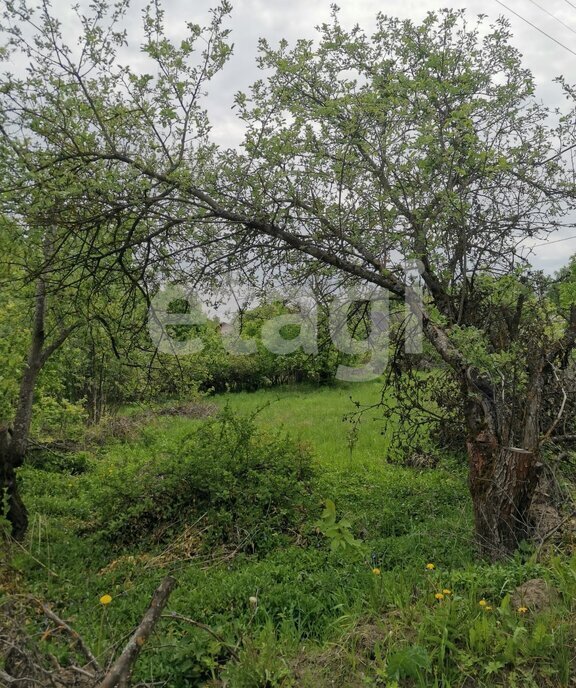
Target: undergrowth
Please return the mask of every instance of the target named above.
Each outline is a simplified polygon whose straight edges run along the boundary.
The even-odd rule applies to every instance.
[[[144,649],[135,678],[177,688],[191,686],[269,687],[388,686],[413,687],[568,686],[574,674],[576,558],[565,553],[539,562],[529,547],[509,561],[492,566],[476,562],[471,544],[472,523],[464,470],[457,460],[440,457],[436,469],[416,470],[390,464],[368,449],[377,447],[378,425],[366,426],[357,461],[351,461],[339,410],[347,408],[349,394],[346,388],[318,391],[319,416],[335,419],[317,424],[311,406],[292,416],[290,434],[276,428],[279,417],[297,407],[297,391],[258,393],[247,399],[244,416],[228,410],[217,418],[158,417],[126,442],[111,441],[69,456],[67,461],[30,465],[21,470],[24,493],[32,512],[29,539],[23,547],[12,545],[1,581],[4,601],[15,587],[53,604],[104,659],[139,620],[158,581],[169,572],[179,580],[169,609],[212,628],[217,637],[180,619],[163,619],[153,640]],[[545,578],[558,594],[544,610],[518,608],[510,597],[522,582]],[[49,635],[41,642],[60,659],[67,652]],[[326,528],[320,519],[327,499],[336,509]],[[333,547],[333,537],[348,537],[362,546]],[[113,597],[104,614],[99,599],[104,593]],[[253,411],[271,397],[277,400],[256,416]],[[358,392],[369,397],[377,388],[368,384]],[[316,392],[306,390],[306,405]],[[238,409],[238,395],[230,404]]]

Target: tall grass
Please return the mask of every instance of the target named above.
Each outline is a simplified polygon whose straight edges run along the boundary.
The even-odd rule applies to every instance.
[[[214,398],[218,404],[229,404],[233,409],[246,413],[258,412],[257,421],[265,427],[274,428],[283,427],[297,437],[310,444],[319,463],[324,466],[338,468],[349,467],[351,463],[359,465],[378,465],[385,462],[392,437],[391,428],[386,429],[387,425],[382,416],[382,411],[377,408],[367,411],[359,417],[357,403],[363,407],[377,404],[382,395],[382,383],[378,381],[363,383],[338,383],[331,387],[306,387],[298,386],[261,390],[256,392],[219,395]],[[354,426],[359,419],[360,423],[355,433]]]

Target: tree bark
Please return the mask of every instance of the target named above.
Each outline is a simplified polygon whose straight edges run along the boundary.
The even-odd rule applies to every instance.
[[[492,560],[504,559],[516,550],[521,541],[530,538],[530,523],[528,514],[534,493],[537,486],[542,466],[536,452],[520,448],[502,447],[494,435],[486,431],[471,439],[467,443],[469,463],[469,483],[474,513],[476,545],[479,555]]]
[[[63,343],[69,335],[78,325],[76,324],[62,330],[57,338],[47,346],[45,334],[46,286],[44,279],[39,277],[36,284],[33,327],[31,341],[26,364],[21,381],[17,406],[12,429],[0,428],[0,514],[6,507],[6,516],[12,527],[12,536],[19,541],[23,538],[28,528],[28,514],[19,492],[16,471],[23,464],[27,449],[30,430],[35,389],[39,373],[47,360]]]
[[[16,470],[17,466],[11,451],[11,431],[5,427],[0,429],[0,495],[1,513],[5,514],[12,527],[12,536],[18,539],[22,539],[27,529],[28,523],[27,511],[19,493],[16,475]]]
[[[121,654],[114,663],[97,688],[111,688],[130,685],[130,680],[132,669],[142,649],[160,618],[171,594],[177,583],[173,577],[167,576],[158,587],[154,593],[149,607],[138,627],[130,638]]]
[[[476,404],[476,417],[473,412],[474,402],[468,404],[467,418],[469,433],[467,444],[469,464],[469,484],[474,513],[476,546],[480,555],[491,560],[503,559],[513,553],[522,541],[530,538],[531,530],[529,511],[540,477],[542,465],[539,459],[540,423],[545,357],[541,356],[531,366],[524,404],[523,414],[519,423],[515,419],[506,417],[506,413],[494,400],[493,393],[483,397],[481,405]],[[516,436],[520,435],[521,447],[510,446],[512,425],[516,425]]]
[[[26,452],[31,421],[35,387],[38,375],[43,363],[43,351],[45,339],[44,321],[45,314],[46,289],[44,280],[40,278],[37,282],[35,300],[34,320],[31,343],[24,372],[21,381],[17,407],[12,430],[5,429],[3,438],[0,442],[0,493],[8,503],[6,516],[12,527],[12,536],[19,540],[23,538],[28,526],[28,517],[27,510],[19,494],[16,471],[23,463]]]

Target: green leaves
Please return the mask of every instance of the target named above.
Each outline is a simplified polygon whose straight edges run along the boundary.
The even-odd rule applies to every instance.
[[[417,679],[421,677],[423,673],[427,671],[431,663],[429,655],[425,647],[414,645],[392,653],[387,657],[386,673],[389,680],[397,680],[408,678]]]
[[[345,554],[362,554],[363,546],[362,542],[354,537],[351,531],[352,523],[346,519],[336,520],[336,508],[333,500],[327,499],[325,502],[325,508],[322,514],[321,519],[314,524],[317,529],[326,537],[330,540],[330,547],[333,552],[339,551]]]

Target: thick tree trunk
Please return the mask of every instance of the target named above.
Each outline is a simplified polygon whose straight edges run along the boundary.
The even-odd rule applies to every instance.
[[[469,464],[469,483],[474,512],[476,545],[480,555],[491,560],[501,559],[514,553],[521,541],[531,538],[529,511],[540,477],[542,466],[539,460],[540,419],[545,359],[542,355],[531,367],[523,407],[523,412],[519,420],[503,417],[505,413],[494,400],[493,394],[483,398],[482,403],[476,407],[477,416],[470,412],[473,406],[469,404],[467,417],[469,429],[467,445]],[[521,447],[510,446],[511,428],[514,424]]]
[[[46,287],[44,279],[40,277],[37,282],[36,288],[32,336],[25,369],[21,381],[18,401],[12,430],[0,428],[0,511],[7,500],[7,518],[12,526],[12,536],[17,539],[23,539],[28,526],[28,517],[26,508],[20,496],[16,476],[16,469],[23,464],[27,449],[30,430],[35,389],[39,373],[48,359],[64,342],[73,330],[78,327],[78,323],[61,330],[59,336],[47,346],[45,333]]]
[[[16,468],[18,468],[18,463],[11,451],[11,432],[6,428],[0,428],[0,491],[2,507],[2,511],[6,510],[6,516],[12,527],[12,536],[17,539],[21,539],[27,530],[28,522],[27,510],[20,496],[16,476]]]
[[[28,526],[27,510],[19,494],[16,471],[23,463],[26,452],[31,422],[34,392],[38,375],[45,360],[44,344],[45,340],[44,326],[46,290],[44,280],[39,279],[36,288],[34,322],[31,343],[24,372],[21,381],[18,402],[12,431],[4,430],[4,436],[0,443],[0,494],[7,502],[7,518],[12,527],[12,536],[17,539],[23,539]]]
[[[485,432],[468,441],[469,473],[469,482],[474,512],[476,545],[480,555],[491,560],[497,560],[508,556],[516,550],[521,541],[530,538],[529,510],[540,475],[541,466],[536,452],[520,448],[502,447],[491,433]]]

